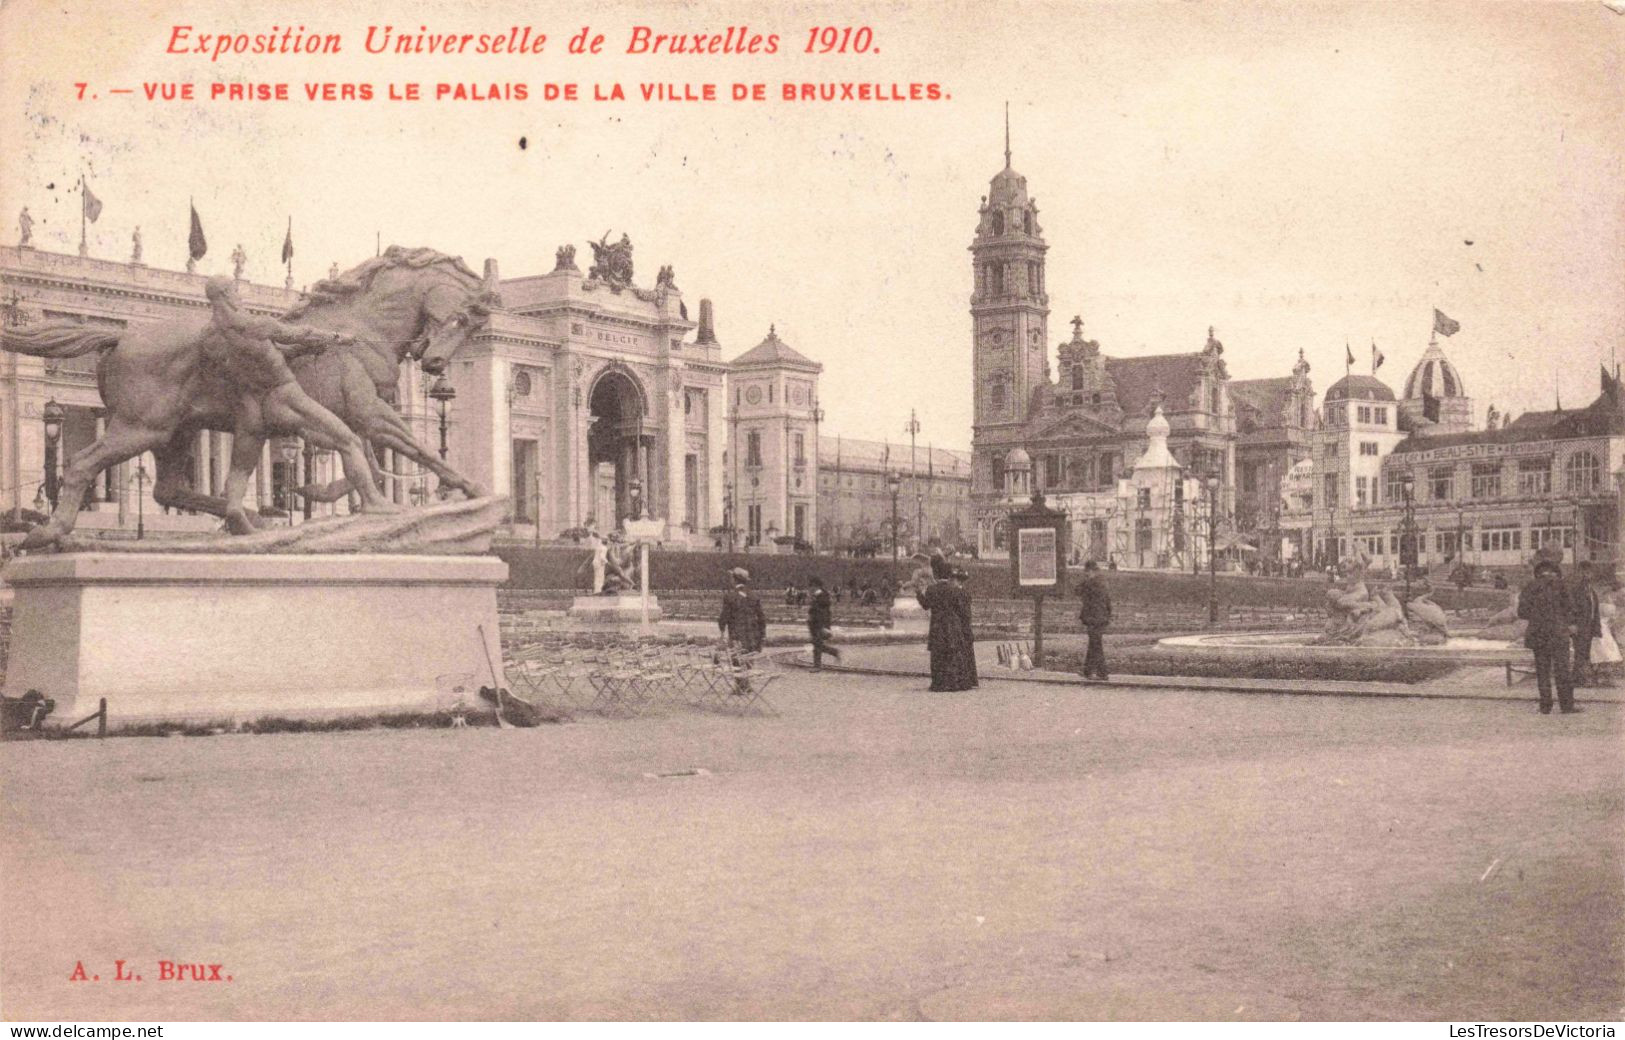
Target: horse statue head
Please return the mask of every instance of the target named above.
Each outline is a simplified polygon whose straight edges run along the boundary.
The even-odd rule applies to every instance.
[[[299,304],[286,313],[286,320],[333,326],[355,334],[360,345],[388,353],[394,361],[417,360],[428,375],[439,375],[471,336],[486,326],[497,301],[480,278],[461,259],[428,248],[392,247],[335,278],[319,281]]]

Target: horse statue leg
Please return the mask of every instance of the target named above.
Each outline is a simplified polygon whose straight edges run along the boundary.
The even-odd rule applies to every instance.
[[[74,455],[66,468],[55,509],[51,518],[29,532],[20,545],[20,549],[35,549],[56,545],[73,530],[86,492],[96,477],[106,469],[147,451],[157,449],[169,440],[171,431],[146,429],[114,413],[109,419],[105,434],[93,444]]]
[[[224,517],[227,509],[224,498],[202,494],[193,489],[188,465],[189,453],[197,431],[190,429],[175,432],[164,445],[154,450],[156,470],[152,491],[154,499],[160,506]]]
[[[435,474],[441,485],[461,492],[469,499],[484,497],[485,489],[463,477],[432,453],[417,443],[409,427],[400,415],[380,401],[382,407],[369,410],[362,433],[372,444],[395,452],[398,457],[404,457]]]

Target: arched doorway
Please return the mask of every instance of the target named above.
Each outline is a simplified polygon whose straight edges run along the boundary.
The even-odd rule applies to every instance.
[[[590,511],[602,531],[617,528],[633,511],[632,487],[639,486],[638,515],[646,516],[653,491],[649,465],[653,456],[653,437],[644,430],[645,407],[643,394],[635,379],[628,371],[612,368],[599,376],[594,383],[589,398],[588,460],[589,464]]]

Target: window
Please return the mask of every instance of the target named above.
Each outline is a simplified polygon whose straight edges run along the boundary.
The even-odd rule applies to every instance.
[[[1139,488],[1137,491],[1137,507],[1141,509],[1147,509],[1151,507],[1151,493],[1149,488]]]
[[[1522,528],[1499,528],[1480,530],[1480,550],[1485,551],[1520,551],[1522,547]]]
[[[1452,498],[1453,492],[1453,471],[1450,466],[1434,467],[1429,474],[1430,498],[1435,501],[1446,501]]]
[[[1241,491],[1250,493],[1257,490],[1257,463],[1247,462],[1241,465]]]
[[[1221,398],[1219,385],[1216,383],[1209,388],[1209,412],[1218,415],[1221,411]]]
[[[805,446],[805,439],[804,434],[798,433],[793,435],[793,455],[796,466],[804,466],[806,463]]]
[[[1520,459],[1517,466],[1518,494],[1523,495],[1545,495],[1551,493],[1551,459],[1542,457]]]
[[[996,456],[991,459],[992,480],[991,481],[993,490],[998,491],[1003,489],[1005,480],[1004,463],[1003,459]]]
[[[1082,365],[1075,364],[1071,368],[1071,389],[1075,391],[1080,391],[1084,389],[1084,371]]]
[[[1404,497],[1404,481],[1405,471],[1391,469],[1384,474],[1384,497],[1387,502],[1394,503],[1402,502]]]
[[[1476,463],[1472,465],[1471,492],[1473,498],[1492,498],[1501,496],[1501,466],[1497,463]]]
[[[1029,235],[1033,235],[1033,220],[1031,210],[1027,210],[1023,212],[1023,228],[1025,233]]]
[[[1364,475],[1355,477],[1355,502],[1358,507],[1365,507],[1368,503],[1370,484],[1370,478]]]
[[[761,434],[757,431],[749,431],[747,435],[746,452],[746,465],[752,467],[758,467],[762,466],[761,441]]]
[[[806,523],[807,509],[806,505],[797,503],[793,508],[793,536],[800,541],[806,541]]]
[[[1357,406],[1357,418],[1360,423],[1369,423],[1371,420],[1371,410],[1369,406]]]
[[[1142,553],[1152,549],[1152,521],[1148,518],[1139,518],[1136,523],[1136,549]]]
[[[1060,471],[1061,461],[1059,456],[1051,455],[1045,457],[1043,470],[1046,487],[1059,487],[1061,483]]]
[[[1359,452],[1361,456],[1370,457],[1377,457],[1379,454],[1379,446],[1377,442],[1361,441],[1359,447]]]
[[[992,215],[992,234],[995,236],[1002,236],[1005,232],[1005,218],[1003,212],[996,210]]]
[[[1338,504],[1338,474],[1324,474],[1323,505],[1329,509],[1335,509]]]
[[[1535,550],[1548,547],[1553,548],[1570,549],[1574,547],[1574,528],[1567,525],[1538,525],[1530,529],[1530,549]]]
[[[759,544],[762,536],[762,506],[758,504],[750,504],[747,508],[747,536],[749,544]]]
[[[1569,458],[1564,466],[1568,491],[1572,493],[1584,493],[1592,491],[1597,488],[1601,481],[1601,466],[1597,456],[1589,452],[1579,452]]]
[[[1386,425],[1387,419],[1387,407],[1373,407],[1373,421],[1377,424],[1382,425]]]
[[[1099,487],[1108,488],[1112,486],[1115,480],[1116,464],[1116,458],[1113,454],[1105,453],[1100,456],[1096,469]]]
[[[1436,552],[1441,555],[1450,555],[1456,552],[1457,531],[1443,531],[1435,533],[1434,539]]]
[[[1002,413],[1005,408],[1005,385],[1001,380],[992,384],[989,395],[989,405],[991,412]]]

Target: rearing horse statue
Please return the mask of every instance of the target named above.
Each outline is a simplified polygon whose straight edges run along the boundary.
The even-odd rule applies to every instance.
[[[86,490],[103,470],[147,451],[155,453],[154,499],[162,505],[220,515],[234,534],[255,529],[239,501],[200,494],[189,485],[188,459],[198,431],[234,432],[231,468],[239,478],[257,466],[266,437],[302,433],[242,423],[240,395],[202,354],[201,340],[210,333],[210,318],[202,316],[108,330],[60,320],[0,330],[0,349],[39,357],[66,358],[99,352],[98,383],[108,416],[104,436],[69,460],[53,516],[28,534],[22,548],[55,545],[73,529]],[[283,319],[354,337],[351,341],[289,363],[304,391],[346,423],[371,448],[389,449],[437,475],[443,485],[473,498],[484,493],[419,444],[392,404],[402,361],[418,360],[427,374],[439,374],[471,335],[486,324],[492,300],[480,280],[460,259],[431,250],[393,247],[339,277],[320,282]],[[347,482],[304,491],[330,500],[346,493]]]

